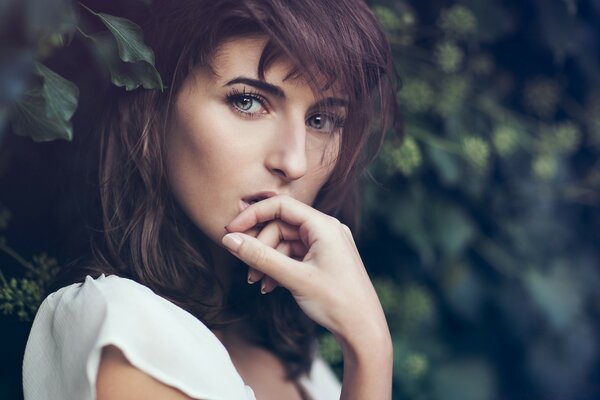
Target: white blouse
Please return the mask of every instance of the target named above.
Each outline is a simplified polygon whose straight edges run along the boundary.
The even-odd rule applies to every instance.
[[[75,283],[50,294],[42,303],[35,318],[26,346],[23,364],[24,395],[26,400],[94,400],[96,396],[95,386],[102,348],[109,344],[117,346],[132,365],[156,379],[181,391],[191,398],[207,400],[255,400],[254,391],[243,382],[226,349],[219,340],[203,323],[188,312],[156,294],[150,289],[132,280],[112,275],[103,275],[95,279],[88,275],[83,284]],[[299,379],[301,385],[314,400],[331,400],[340,398],[341,385],[323,360],[317,356],[313,362],[310,374]]]

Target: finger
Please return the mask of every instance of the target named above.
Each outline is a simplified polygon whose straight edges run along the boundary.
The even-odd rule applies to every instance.
[[[292,241],[300,239],[298,228],[291,225],[280,220],[276,220],[268,223],[260,232],[256,237],[260,241],[270,247],[275,248],[282,242],[287,241]]]
[[[253,284],[261,279],[264,275],[264,274],[250,267],[248,273],[247,278],[248,284]],[[253,237],[257,237],[260,233],[261,230],[259,226],[255,226],[244,232],[244,233]]]
[[[316,210],[310,206],[288,196],[284,195],[278,195],[266,199],[253,204],[249,206],[245,209],[228,224],[226,228],[228,232],[243,232],[259,223],[265,222],[277,219],[281,220],[291,225],[298,227],[304,224],[318,225],[323,223],[328,218],[332,218]]]
[[[290,246],[290,257],[297,259],[302,260],[308,251],[307,247],[305,245],[302,241],[298,240],[294,241],[285,242]]]
[[[263,279],[261,287],[261,294],[267,294],[271,292],[280,285],[279,284],[278,282],[272,278],[266,275]]]
[[[282,242],[277,245],[276,249],[277,251],[289,257],[292,255],[292,251],[293,251],[291,242],[285,241]]]
[[[252,285],[258,281],[263,278],[264,275],[265,274],[251,267],[249,267],[247,277],[247,282]]]
[[[265,245],[257,239],[242,233],[231,233],[224,236],[221,243],[233,254],[248,265],[273,278],[287,288],[292,290],[302,284],[308,274],[306,270],[308,266],[289,257],[272,248]]]
[[[281,253],[289,256],[291,253],[291,249],[289,245],[281,246],[287,240],[296,240],[299,238],[298,229],[282,221],[272,221],[265,226],[257,235],[250,235],[254,236],[263,243],[268,246],[276,249]],[[265,274],[250,267],[248,274],[248,283],[252,284],[262,279]]]
[[[276,280],[270,277],[265,275],[262,282],[261,287],[261,294],[265,294],[269,293],[275,289],[279,284]],[[291,255],[292,249],[290,242],[281,242],[277,245],[276,250],[282,254],[289,256]]]

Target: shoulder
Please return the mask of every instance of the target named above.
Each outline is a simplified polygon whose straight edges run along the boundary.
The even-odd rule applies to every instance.
[[[184,393],[157,380],[132,365],[127,359],[119,348],[113,345],[103,347],[101,360],[97,376],[96,391],[98,400],[141,399],[187,400],[191,398]]]
[[[23,365],[23,381],[26,398],[66,398],[93,399],[96,387],[96,381],[104,348],[108,346],[116,347],[131,366],[162,384],[175,388],[193,398],[246,398],[244,385],[222,344],[204,324],[186,311],[156,294],[146,287],[134,281],[120,277],[103,275],[96,279],[88,276],[82,284],[75,284],[62,288],[48,296],[39,308],[27,343]],[[55,395],[41,395],[47,386],[56,391]],[[109,362],[108,372],[117,364]]]

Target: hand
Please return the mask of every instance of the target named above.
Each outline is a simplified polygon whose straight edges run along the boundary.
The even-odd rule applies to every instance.
[[[275,249],[281,253],[294,258],[298,259],[299,255],[303,256],[307,251],[303,248],[298,251],[294,252],[290,241],[282,241],[281,225],[282,221],[272,221],[263,226],[257,225],[249,229],[243,233],[256,238],[262,243]],[[249,266],[248,277],[248,283],[252,284],[262,279],[261,293],[266,294],[275,289],[279,284],[276,280]],[[295,246],[301,242],[297,241]]]
[[[381,305],[355,245],[350,229],[336,219],[288,196],[278,195],[251,205],[243,211],[226,227],[229,233],[222,240],[223,245],[249,266],[267,275],[289,290],[306,315],[336,335],[345,337],[365,331],[361,328],[388,331]],[[272,224],[271,230],[276,231],[279,243],[271,241],[268,245],[249,235],[242,233],[260,223],[268,223],[265,229]],[[288,255],[280,252],[283,242]]]

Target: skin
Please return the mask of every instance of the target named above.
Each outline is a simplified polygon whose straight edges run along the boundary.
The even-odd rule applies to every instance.
[[[311,205],[319,190],[328,178],[335,163],[339,146],[340,131],[329,132],[308,126],[311,115],[320,113],[312,108],[317,100],[309,86],[299,79],[284,80],[292,65],[279,61],[265,72],[265,81],[282,89],[286,98],[280,98],[244,83],[226,84],[236,77],[258,78],[256,69],[264,44],[264,39],[243,38],[224,44],[217,53],[213,63],[214,75],[206,69],[199,69],[187,79],[177,99],[173,122],[174,128],[167,137],[168,173],[174,195],[197,226],[216,242],[220,242],[225,226],[240,212],[239,199],[261,191],[272,191],[290,196]],[[245,91],[263,95],[269,104],[265,106],[250,98],[232,99],[233,105],[225,98],[229,93]]]
[[[344,115],[344,107],[314,107],[322,97],[341,97],[335,93],[321,93],[317,97],[302,78],[286,79],[291,66],[286,60],[278,60],[265,73],[265,81],[280,88],[284,97],[260,92],[266,99],[264,109],[240,98],[233,102],[227,96],[233,89],[243,93],[248,84],[227,85],[231,80],[241,76],[257,79],[256,67],[265,42],[264,38],[239,38],[224,44],[216,53],[213,64],[215,75],[206,70],[198,70],[187,79],[177,99],[172,130],[167,139],[167,165],[173,193],[188,216],[215,244],[219,269],[225,278],[228,258],[236,257],[252,268],[250,275],[255,278],[264,276],[271,289],[278,283],[288,289],[307,316],[332,332],[342,349],[345,362],[341,399],[391,399],[392,351],[391,338],[381,305],[358,252],[349,228],[336,219],[320,212],[311,206],[320,189],[332,172],[339,150],[341,130],[332,129],[327,115]],[[102,357],[97,383],[98,399],[123,398],[132,390],[143,398],[181,399],[187,396],[148,377],[130,365],[118,349],[107,348]],[[246,207],[240,202],[241,198],[264,190],[274,191],[276,195]],[[258,398],[271,398],[273,386],[256,393]],[[257,111],[250,117],[242,111]]]
[[[319,190],[330,175],[338,155],[341,131],[335,127],[334,119],[343,119],[346,108],[341,107],[315,108],[320,98],[341,98],[332,92],[321,93],[318,99],[302,77],[285,79],[293,66],[284,60],[277,60],[265,73],[265,81],[279,88],[281,94],[275,94],[244,82],[228,84],[239,77],[257,79],[257,66],[266,41],[265,37],[248,37],[226,42],[217,50],[212,63],[212,71],[207,68],[197,70],[187,78],[177,98],[173,120],[174,127],[167,137],[167,166],[173,194],[192,221],[215,243],[220,243],[226,225],[241,211],[240,199],[258,192],[267,191],[288,195],[306,204],[312,204]],[[227,284],[227,255],[215,249],[215,258],[219,263],[224,283]],[[260,237],[266,243],[272,243],[277,230],[269,226]],[[262,277],[261,272],[250,273],[249,278],[255,282]],[[278,250],[290,255],[289,246],[283,245]],[[265,279],[269,291],[277,284]],[[256,236],[260,231],[251,229],[248,233]],[[257,94],[261,99],[249,97]],[[239,97],[226,98],[233,94]]]

